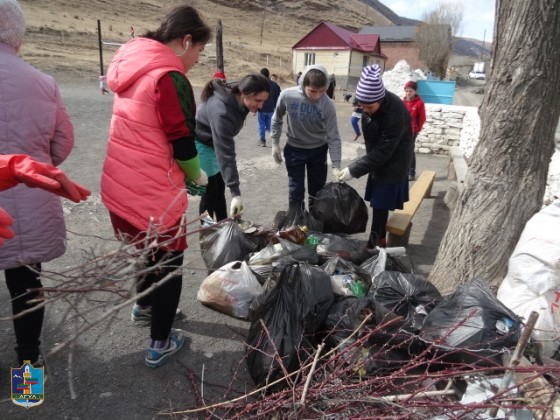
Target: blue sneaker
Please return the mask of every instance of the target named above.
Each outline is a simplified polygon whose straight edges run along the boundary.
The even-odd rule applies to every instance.
[[[168,357],[174,354],[182,348],[184,344],[185,339],[182,333],[175,329],[172,329],[168,339],[168,344],[167,348],[161,349],[157,349],[150,347],[146,350],[145,365],[150,368],[156,368],[164,364]]]

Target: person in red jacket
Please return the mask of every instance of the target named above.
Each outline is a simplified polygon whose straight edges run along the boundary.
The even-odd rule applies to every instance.
[[[223,67],[218,67],[214,74],[213,75],[213,79],[220,79],[225,81],[227,78],[224,71]]]
[[[414,144],[420,131],[421,131],[426,120],[425,105],[422,99],[417,93],[417,83],[413,81],[407,81],[404,86],[405,96],[403,100],[411,116],[411,127]],[[411,181],[415,180],[416,174],[416,161],[415,154],[413,154],[411,165],[409,172],[409,180]]]
[[[107,70],[107,85],[114,93],[113,112],[101,182],[101,198],[108,211],[116,237],[133,245],[138,249],[150,248],[145,260],[146,270],[138,276],[136,284],[137,300],[132,309],[131,320],[150,323],[150,342],[143,359],[148,368],[157,368],[183,347],[185,338],[182,332],[172,328],[174,319],[182,314],[178,308],[182,287],[184,250],[187,249],[185,216],[188,205],[187,184],[199,188],[207,185],[207,176],[201,168],[194,138],[196,105],[193,87],[185,74],[199,61],[200,55],[211,36],[211,30],[193,7],[184,5],[172,9],[163,19],[157,29],[135,37],[119,48]]]

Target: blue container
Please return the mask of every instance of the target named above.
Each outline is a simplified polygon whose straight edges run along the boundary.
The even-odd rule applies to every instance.
[[[417,93],[422,99],[426,103],[445,104],[452,105],[455,88],[455,81],[441,81],[421,80],[417,80]]]

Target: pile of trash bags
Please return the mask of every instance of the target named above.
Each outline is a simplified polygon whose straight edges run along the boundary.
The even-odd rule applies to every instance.
[[[246,344],[246,356],[249,372],[257,386],[274,383],[273,390],[286,386],[285,375],[299,369],[313,353],[319,343],[326,343],[326,349],[340,352],[359,343],[362,355],[360,369],[367,374],[380,374],[401,367],[417,355],[422,354],[425,360],[438,360],[431,367],[448,363],[460,363],[470,366],[501,364],[500,355],[517,344],[522,324],[518,316],[497,300],[482,279],[476,277],[462,285],[453,295],[444,297],[424,276],[417,274],[403,249],[366,248],[366,242],[349,237],[347,233],[318,231],[308,228],[343,226],[302,211],[292,211],[278,215],[273,229],[244,222],[230,221],[210,226],[201,238],[202,256],[211,274],[202,282],[196,298],[203,304],[222,313],[250,323]]]

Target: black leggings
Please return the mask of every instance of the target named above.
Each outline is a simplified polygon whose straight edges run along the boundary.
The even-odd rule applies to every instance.
[[[373,210],[371,230],[370,237],[369,241],[371,246],[375,246],[380,244],[380,239],[385,239],[386,233],[386,225],[388,220],[389,210],[381,209],[374,209]]]
[[[201,198],[199,208],[199,215],[207,211],[211,218],[215,219],[217,221],[227,218],[227,212],[225,194],[225,183],[220,172],[218,174],[208,177],[208,183],[206,187],[206,193]]]
[[[151,329],[151,340],[163,340],[167,339],[170,333],[180,298],[182,287],[182,272],[180,271],[169,279],[162,285],[154,289],[154,291],[147,295],[138,299],[137,303],[143,307],[151,306],[152,310]],[[153,267],[159,264],[159,268],[151,271],[145,276],[137,281],[136,288],[137,293],[143,292],[153,284],[158,282],[178,267],[182,266],[184,256],[183,251],[168,251],[157,250],[149,255],[147,263],[147,267]],[[161,264],[164,260],[165,264]]]
[[[8,289],[12,299],[12,314],[16,315],[23,311],[37,306],[40,302],[28,303],[28,301],[42,297],[42,291],[27,292],[28,289],[42,288],[43,287],[39,277],[41,269],[41,263],[30,265],[31,268],[24,266],[5,270],[5,277]],[[44,308],[40,308],[13,320],[15,336],[17,345],[15,349],[17,353],[19,364],[22,365],[24,360],[28,360],[32,363],[36,362],[39,356],[40,338],[44,316]]]

